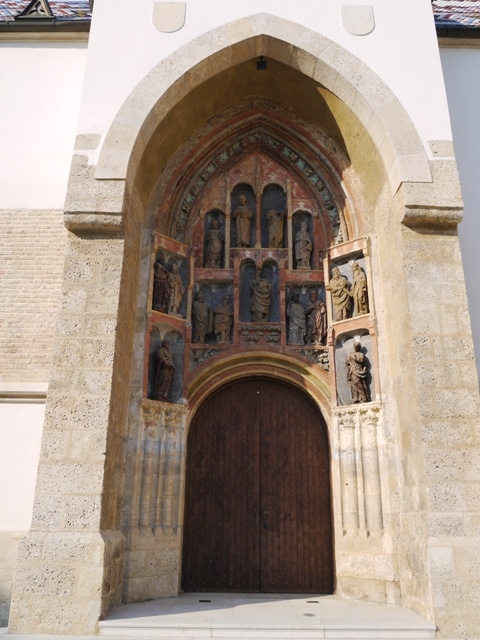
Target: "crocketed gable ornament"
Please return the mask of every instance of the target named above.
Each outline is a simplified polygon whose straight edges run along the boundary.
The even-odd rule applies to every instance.
[[[159,32],[170,33],[180,30],[184,26],[186,13],[186,3],[182,2],[155,2],[153,6],[153,12],[152,21],[154,26]]]
[[[50,19],[54,17],[53,13],[47,0],[32,0],[23,11],[16,16],[14,20],[29,19],[43,19],[47,18]]]

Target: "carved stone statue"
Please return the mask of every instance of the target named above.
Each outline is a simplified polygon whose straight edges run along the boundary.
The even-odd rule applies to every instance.
[[[168,313],[170,300],[170,274],[165,264],[165,260],[162,256],[158,256],[154,265],[154,281],[152,309],[162,312]]]
[[[310,260],[313,247],[311,237],[308,231],[307,221],[303,220],[301,223],[300,228],[295,237],[295,254],[296,264],[298,269],[311,269],[311,264]]]
[[[223,297],[222,301],[214,310],[214,332],[217,336],[217,343],[225,343],[230,342],[230,338],[233,314],[233,308],[230,302],[230,298],[227,292]]]
[[[213,326],[212,323],[212,314],[211,307],[205,299],[203,292],[199,291],[197,295],[197,298],[193,304],[192,312],[194,321],[193,334],[194,342],[205,342],[208,335],[212,333]]]
[[[157,355],[157,366],[153,394],[153,400],[168,400],[170,395],[172,385],[174,380],[175,372],[175,367],[172,354],[170,350],[170,344],[168,340],[163,340]]]
[[[305,344],[306,328],[307,328],[306,321],[306,315],[305,310],[300,301],[300,297],[298,293],[294,293],[291,298],[290,302],[287,309],[288,325],[288,344]]]
[[[267,213],[268,239],[268,244],[269,248],[281,248],[283,244],[284,222],[284,213],[280,211],[270,210]]]
[[[172,270],[169,275],[170,285],[170,295],[169,312],[174,314],[178,314],[179,308],[181,304],[185,291],[185,287],[180,276],[178,264],[174,263],[172,266]]]
[[[250,247],[250,237],[251,221],[253,217],[253,213],[251,208],[247,203],[246,195],[242,194],[239,198],[239,205],[234,209],[233,214],[236,224],[236,247]]]
[[[325,343],[327,332],[327,315],[326,306],[322,301],[318,299],[318,294],[316,290],[312,290],[310,293],[310,300],[307,304],[305,310],[307,318],[307,327],[306,342],[311,344],[320,345]]]
[[[351,316],[351,286],[347,278],[340,273],[338,267],[334,267],[332,270],[332,277],[330,280],[328,287],[331,293],[334,312],[334,320],[338,321],[346,319]]]
[[[366,359],[360,342],[355,341],[353,345],[354,349],[349,354],[346,359],[347,375],[347,380],[350,384],[352,403],[359,403],[370,402],[370,394],[366,380],[368,375]]]
[[[355,316],[369,313],[368,297],[367,282],[365,274],[358,263],[354,262],[352,266],[353,274],[352,296],[354,309],[353,310],[353,315]]]
[[[261,271],[257,270],[255,279],[251,283],[252,298],[251,299],[251,309],[252,321],[256,322],[263,321],[268,321],[269,317],[272,291],[272,284],[267,280],[261,277]]]
[[[207,235],[207,245],[205,267],[216,268],[220,267],[224,243],[224,237],[221,231],[219,221],[215,218],[211,221],[211,226]]]

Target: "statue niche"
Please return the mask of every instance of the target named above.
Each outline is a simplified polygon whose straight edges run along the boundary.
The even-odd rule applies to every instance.
[[[204,268],[222,268],[224,264],[225,230],[225,218],[223,213],[219,211],[213,211],[205,216],[205,228],[204,235],[205,239],[204,246]]]
[[[332,297],[333,315],[333,321],[339,321],[369,313],[368,288],[366,276],[363,268],[358,261],[351,262],[352,276],[352,283],[345,274],[347,264],[342,266],[343,274],[340,270],[340,266],[333,266],[328,287]]]
[[[311,261],[311,256],[313,249],[313,243],[311,231],[311,217],[309,214],[301,212],[294,217],[294,228],[296,231],[294,237],[294,247],[295,269],[308,270],[312,268]]]
[[[313,344],[317,346],[326,344],[328,322],[327,321],[327,311],[325,303],[319,299],[319,295],[317,289],[312,289],[309,293],[309,300],[305,308],[306,318],[307,318],[306,339],[306,344]]]
[[[241,248],[247,248],[255,245],[255,197],[252,188],[248,185],[243,184],[235,187],[232,194],[231,217],[234,223],[232,226],[232,232],[233,236],[231,246]]]
[[[338,405],[345,405],[370,402],[374,399],[374,390],[373,379],[374,373],[370,359],[373,347],[372,338],[368,333],[360,332],[356,334],[350,332],[336,338],[335,345],[336,386],[337,400]]]
[[[347,371],[347,382],[349,383],[352,401],[352,403],[360,403],[371,402],[370,393],[367,382],[368,372],[368,361],[362,349],[362,344],[358,341],[354,341],[353,345],[353,349],[348,355],[345,364]]]
[[[261,200],[261,243],[262,247],[271,248],[283,248],[285,241],[286,201],[286,196],[281,186],[275,184],[271,184],[266,186],[263,192]]]
[[[231,342],[231,332],[233,321],[233,307],[230,301],[230,297],[229,293],[224,293],[221,302],[213,309],[214,323],[214,332],[217,338],[217,343],[227,343]]]
[[[203,287],[198,290],[192,306],[193,334],[193,342],[200,343],[206,343],[210,335],[213,331],[213,315],[210,300],[210,291],[207,287]]]
[[[182,395],[183,375],[183,338],[178,332],[166,330],[162,325],[155,325],[150,335],[149,379],[148,397],[153,400],[168,402],[178,402]]]
[[[185,283],[186,281],[185,266],[184,261],[178,261],[172,258],[167,261],[165,256],[162,252],[158,252],[153,269],[153,286],[152,309],[163,313],[180,316],[184,317],[184,297],[186,289]]]
[[[369,313],[368,293],[367,279],[364,271],[362,268],[357,262],[353,262],[352,266],[353,280],[352,288],[353,310],[353,315],[355,316]]]
[[[255,279],[252,280],[250,284],[251,292],[251,306],[250,306],[252,322],[257,322],[268,321],[270,318],[270,310],[272,295],[272,283],[267,279],[262,277],[262,273],[260,269],[257,269]]]

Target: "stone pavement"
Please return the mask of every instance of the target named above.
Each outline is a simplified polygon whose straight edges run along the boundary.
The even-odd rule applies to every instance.
[[[254,594],[221,594],[189,593],[179,597],[125,605],[120,606],[105,620],[100,623],[99,636],[119,640],[133,638],[173,640],[179,638],[183,640],[199,640],[205,638],[246,640],[255,639],[283,640],[288,639],[316,640],[329,638],[337,640],[426,640],[435,638],[436,627],[419,616],[400,607],[369,603],[345,599],[335,596],[276,595]],[[58,640],[59,636],[32,636],[7,634],[4,640]],[[71,636],[77,640],[91,640],[92,636]]]

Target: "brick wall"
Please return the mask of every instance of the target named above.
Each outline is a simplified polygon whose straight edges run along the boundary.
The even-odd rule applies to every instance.
[[[63,212],[59,210],[0,210],[0,382],[48,382],[56,315],[58,308],[66,238],[67,233],[63,223]]]

